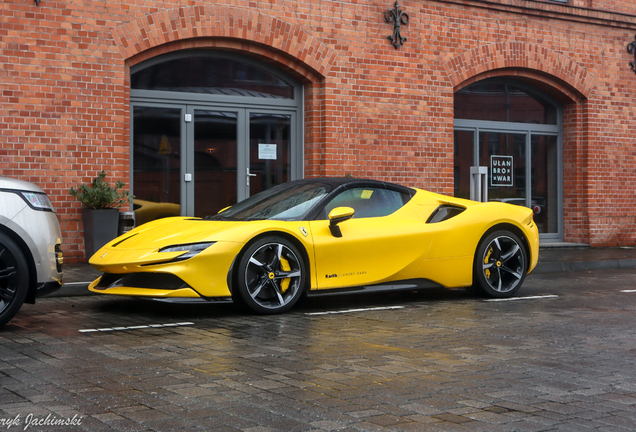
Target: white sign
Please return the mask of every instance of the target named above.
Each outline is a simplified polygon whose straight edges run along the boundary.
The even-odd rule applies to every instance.
[[[513,186],[514,177],[513,170],[513,156],[509,156],[491,155],[490,175],[491,181],[491,186]]]
[[[259,159],[266,160],[277,160],[277,144],[258,144],[258,155]]]

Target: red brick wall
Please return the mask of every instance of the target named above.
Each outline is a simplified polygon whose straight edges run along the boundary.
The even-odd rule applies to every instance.
[[[497,0],[401,1],[400,7],[411,16],[409,24],[401,28],[408,42],[396,51],[386,38],[393,30],[382,14],[393,6],[393,1],[335,2],[322,0],[256,1],[235,0],[214,2],[196,0],[107,2],[87,0],[73,2],[42,0],[38,8],[31,0],[4,0],[0,5],[0,174],[36,182],[50,194],[63,224],[65,253],[70,262],[84,259],[79,204],[67,194],[71,186],[91,180],[102,168],[108,170],[109,178],[129,180],[129,66],[176,48],[211,47],[233,50],[267,60],[297,77],[305,84],[305,175],[348,175],[386,179],[450,194],[453,190],[453,91],[487,76],[510,76],[530,82],[559,99],[564,104],[564,212],[566,241],[588,242],[594,245],[634,244],[636,173],[634,167],[633,108],[636,77],[627,64],[634,59],[625,50],[634,37],[636,26],[632,2],[578,0],[565,4],[526,0]]]

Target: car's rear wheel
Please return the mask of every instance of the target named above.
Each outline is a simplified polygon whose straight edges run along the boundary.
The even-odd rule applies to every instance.
[[[281,237],[268,237],[259,240],[249,246],[242,255],[238,269],[237,286],[242,302],[255,312],[262,314],[272,314],[284,312],[291,308],[298,300],[302,294],[306,276],[306,266],[299,250],[289,241]]]
[[[0,232],[0,326],[2,326],[14,317],[24,302],[28,290],[29,280],[28,267],[24,256],[15,242],[5,235]]]
[[[518,236],[510,231],[500,230],[492,233],[483,238],[478,245],[474,261],[472,289],[488,296],[501,298],[512,296],[521,286],[525,277],[527,269],[526,249]]]

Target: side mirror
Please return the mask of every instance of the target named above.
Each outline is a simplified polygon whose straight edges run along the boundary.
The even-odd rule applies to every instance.
[[[354,217],[355,213],[354,209],[350,207],[335,207],[329,214],[330,223],[329,228],[331,232],[334,237],[342,237],[342,233],[338,224],[348,220]]]

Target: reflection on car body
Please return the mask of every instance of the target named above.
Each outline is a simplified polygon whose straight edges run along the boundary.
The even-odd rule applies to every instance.
[[[133,207],[135,215],[135,222],[137,226],[153,220],[167,217],[180,216],[180,205],[173,203],[156,202],[138,199],[133,199]]]
[[[520,288],[525,277],[536,265],[538,258],[538,232],[530,209],[498,202],[479,203],[380,181],[345,178],[326,178],[292,181],[255,195],[215,215],[204,218],[178,217],[153,221],[136,228],[106,245],[90,259],[90,264],[105,274],[90,285],[90,290],[98,293],[156,298],[175,301],[236,301],[244,303],[257,313],[277,313],[290,309],[303,293],[308,294],[434,287],[466,287],[469,291],[496,297],[510,297]]]

